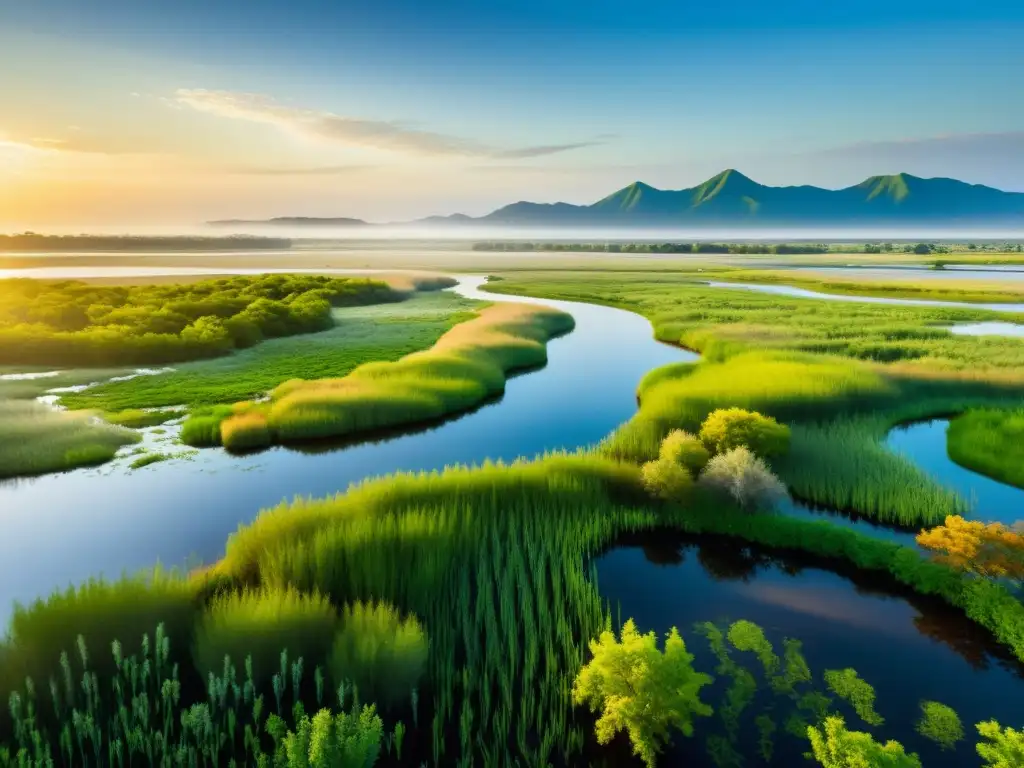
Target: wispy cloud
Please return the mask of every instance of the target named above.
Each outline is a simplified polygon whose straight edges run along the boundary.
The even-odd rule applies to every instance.
[[[475,158],[524,159],[551,155],[603,143],[599,140],[509,148],[496,147],[471,139],[418,129],[400,123],[342,116],[329,112],[298,108],[284,105],[267,96],[259,94],[199,89],[180,89],[175,93],[177,103],[196,110],[228,118],[272,125],[290,133],[311,139],[349,146],[360,146],[425,156],[457,156]]]
[[[231,166],[221,169],[224,173],[236,175],[259,176],[338,176],[351,174],[374,169],[379,166],[367,165],[354,165],[347,165],[298,167]]]

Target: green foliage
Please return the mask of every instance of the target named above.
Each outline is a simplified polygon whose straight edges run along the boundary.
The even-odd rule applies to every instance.
[[[894,741],[889,741],[884,744],[877,743],[869,733],[848,731],[842,718],[837,716],[830,716],[825,720],[820,729],[813,726],[808,727],[807,733],[810,740],[814,758],[824,768],[921,768],[921,761],[915,753],[906,754],[902,745]]]
[[[344,712],[335,715],[328,709],[321,709],[312,719],[304,714],[297,722],[294,731],[290,731],[279,741],[275,757],[275,764],[287,768],[368,768],[374,764],[379,756],[383,734],[383,723],[372,706],[365,706],[360,711]]]
[[[362,279],[324,277],[312,275],[261,275],[216,279],[181,285],[105,286],[69,281],[52,283],[19,278],[0,282],[0,364],[86,366],[167,363],[221,356],[237,348],[251,347],[264,339],[323,330],[332,326],[331,307],[398,301],[402,296],[384,283]]]
[[[0,401],[0,478],[41,474],[105,463],[113,458],[119,448],[137,441],[139,436],[128,430],[100,422],[87,414],[56,411],[44,405],[29,401]]]
[[[178,417],[181,415],[178,411],[167,409],[144,410],[140,409],[128,409],[117,412],[103,414],[104,420],[111,424],[136,429],[158,426]]]
[[[221,424],[235,413],[231,406],[213,406],[196,409],[183,423],[179,437],[184,444],[196,447],[208,447],[221,445]]]
[[[829,689],[852,706],[859,717],[867,724],[877,726],[881,725],[885,720],[874,710],[875,692],[873,687],[861,678],[854,669],[849,668],[842,670],[826,670],[824,674],[825,681]]]
[[[952,750],[964,737],[964,729],[961,721],[955,710],[948,706],[934,701],[923,701],[921,705],[922,715],[916,727],[918,733],[939,745],[943,750]]]
[[[699,478],[699,482],[701,486],[729,496],[741,508],[750,510],[771,508],[778,502],[786,497],[786,488],[771,471],[760,457],[756,456],[746,447],[740,446],[715,456],[710,460]]]
[[[143,468],[152,464],[161,462],[171,458],[170,455],[154,453],[145,453],[136,458],[128,465],[131,470]]]
[[[13,751],[0,742],[0,767],[71,765],[87,767],[135,765],[222,765],[290,768],[294,766],[339,766],[343,768],[369,768],[379,755],[383,726],[371,705],[334,715],[324,708],[311,720],[305,715],[300,693],[302,662],[291,666],[294,732],[277,713],[265,717],[264,696],[255,685],[248,659],[243,681],[229,656],[224,658],[218,674],[209,673],[200,703],[189,701],[189,681],[182,680],[170,638],[161,623],[153,635],[142,634],[140,651],[129,656],[120,640],[111,641],[108,652],[95,657],[82,635],[77,638],[73,653],[62,652],[44,690],[30,677],[23,679],[23,687],[10,693],[8,710],[13,731]],[[275,684],[274,692],[280,710],[283,691]],[[262,748],[272,738],[272,754],[266,754]]]
[[[269,404],[222,422],[221,435],[233,432],[231,421],[245,418],[247,435],[261,429],[261,441],[268,433],[275,443],[350,435],[408,424],[434,420],[475,406],[504,390],[507,373],[546,362],[546,340],[573,327],[572,316],[541,307],[508,304],[491,306],[473,320],[454,327],[429,350],[409,355],[394,363],[365,363],[346,377],[306,381],[287,381],[273,390]],[[264,425],[258,428],[257,421],[262,418]]]
[[[641,475],[644,486],[651,495],[666,501],[679,502],[686,499],[693,486],[693,479],[688,469],[684,466],[668,458],[664,457],[644,464],[641,469]]]
[[[212,599],[198,620],[194,636],[193,655],[196,667],[204,676],[220,670],[225,656],[251,659],[252,675],[257,687],[264,685],[287,664],[278,662],[281,658],[301,659],[308,668],[324,663],[337,622],[336,612],[324,596],[301,594],[293,589],[277,588],[218,595]],[[282,657],[282,649],[288,654]]]
[[[779,659],[766,637],[762,628],[750,621],[740,620],[730,626],[727,636],[729,641],[737,650],[754,653],[762,665],[766,677],[771,678],[776,674],[779,666]]]
[[[710,459],[711,454],[698,437],[681,430],[673,430],[666,436],[662,442],[659,453],[660,458],[669,460],[683,466],[694,476],[698,475],[704,468]]]
[[[712,715],[712,709],[700,700],[700,689],[713,679],[692,669],[693,656],[687,652],[684,642],[674,627],[666,637],[664,651],[658,650],[655,633],[640,634],[631,618],[623,625],[620,640],[610,631],[603,632],[598,639],[590,642],[592,660],[581,669],[574,682],[572,696],[576,704],[586,704],[594,711],[602,712],[595,728],[599,743],[606,744],[620,731],[627,730],[635,752],[649,768],[653,768],[658,753],[675,729],[691,737],[695,717]]]
[[[977,724],[977,729],[983,740],[977,744],[977,753],[985,761],[983,768],[1018,768],[1024,764],[1024,731],[1019,731],[1009,727],[1003,727],[996,721],[992,720]]]
[[[352,681],[364,699],[373,701],[383,707],[406,701],[423,676],[428,656],[428,643],[426,634],[418,620],[413,615],[403,619],[395,607],[382,603],[377,604],[356,602],[343,608],[340,628],[336,633],[330,659],[330,670],[336,682]]]
[[[109,410],[159,406],[187,405],[192,408],[260,398],[284,381],[345,376],[361,364],[372,361],[389,361],[431,346],[454,325],[471,317],[470,310],[477,304],[449,292],[415,294],[403,302],[339,308],[333,310],[334,326],[322,332],[267,340],[258,345],[221,358],[185,363],[159,376],[140,377],[97,385],[82,392],[64,395],[61,402],[69,408],[101,408]],[[96,381],[98,375],[83,381],[64,382],[63,375],[55,386]],[[0,398],[4,395],[4,382],[0,384]]]
[[[980,409],[967,412],[951,421],[947,434],[947,447],[950,458],[957,463],[972,470],[1017,487],[1024,487],[1024,410],[1007,411],[1003,410]]]
[[[712,411],[701,426],[700,437],[708,450],[714,453],[723,453],[736,448],[745,447],[757,456],[768,458],[784,455],[789,449],[790,432],[789,428],[780,424],[773,418],[739,408],[727,408]]]

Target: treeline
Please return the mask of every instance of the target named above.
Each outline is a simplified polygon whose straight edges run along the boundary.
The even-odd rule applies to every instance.
[[[472,249],[476,251],[499,251],[512,252],[535,251],[559,251],[582,252],[674,254],[696,253],[701,254],[820,254],[829,252],[829,246],[825,244],[769,244],[747,243],[573,243],[554,242],[550,243],[530,242],[489,241],[473,243]]]
[[[47,235],[27,232],[13,235],[0,235],[0,251],[16,252],[21,251],[43,252],[48,251],[70,252],[75,251],[152,251],[197,250],[213,251],[255,249],[289,249],[292,244],[290,239],[240,235],[221,237],[189,236],[135,236]]]
[[[214,357],[254,345],[265,339],[324,330],[333,324],[332,307],[362,305],[401,300],[402,294],[380,281],[307,275],[263,275],[210,280],[182,285],[102,286],[73,281],[47,282],[25,279],[0,280],[0,365],[93,366],[162,364]]]

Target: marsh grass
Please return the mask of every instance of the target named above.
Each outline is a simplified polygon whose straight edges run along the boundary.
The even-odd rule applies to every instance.
[[[241,449],[275,443],[344,436],[433,420],[468,409],[503,391],[508,373],[546,363],[546,340],[573,327],[572,316],[550,309],[510,304],[487,307],[477,318],[457,326],[444,335],[430,350],[414,353],[394,362],[366,363],[344,378],[287,381],[272,391],[270,404],[247,408],[245,412],[224,420],[221,426],[221,440],[226,446]]]
[[[172,409],[157,409],[153,410],[133,409],[127,409],[119,412],[103,414],[103,419],[111,424],[136,429],[159,426],[167,422],[180,417],[181,413]]]
[[[947,433],[947,448],[950,458],[957,463],[974,471],[1008,484],[1024,488],[1024,409],[1010,410],[978,409],[966,412],[951,421]]]
[[[293,589],[283,587],[263,590],[251,590],[215,596],[198,618],[193,645],[193,656],[196,667],[203,677],[221,670],[225,656],[236,658],[250,657],[251,676],[258,687],[266,685],[277,672],[287,679],[287,668],[281,673],[279,661],[282,649],[287,649],[293,660],[301,658],[310,669],[324,664],[337,623],[337,614],[326,598],[316,594],[301,594]]]
[[[101,422],[88,413],[71,413],[53,410],[47,406],[29,401],[0,401],[0,478],[33,475],[101,464],[113,459],[118,449],[139,440],[138,435],[126,429]]]
[[[261,397],[283,382],[294,378],[311,379],[344,376],[365,362],[396,360],[415,351],[428,348],[453,326],[472,317],[472,309],[480,304],[447,292],[414,295],[403,302],[356,307],[346,307],[333,310],[334,327],[320,332],[264,341],[257,346],[217,359],[180,364],[172,371],[157,377],[140,377],[127,381],[104,383],[80,393],[65,395],[61,403],[70,408],[100,408],[110,411],[125,409],[186,405],[194,409]],[[6,385],[22,382],[0,382],[0,397]]]
[[[143,468],[147,466],[167,460],[171,458],[169,455],[156,453],[145,453],[132,461],[129,465],[129,469],[133,470]]]

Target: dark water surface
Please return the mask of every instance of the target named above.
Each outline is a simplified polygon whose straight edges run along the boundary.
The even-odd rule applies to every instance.
[[[579,303],[499,296],[479,291],[482,277],[468,277],[455,289],[466,297],[492,301],[530,302],[563,309],[575,316],[576,330],[549,343],[549,365],[509,380],[504,397],[469,414],[422,432],[333,450],[323,443],[313,452],[281,447],[241,458],[219,449],[202,450],[193,460],[171,460],[134,471],[107,467],[0,483],[0,603],[5,613],[12,600],[25,601],[97,575],[115,576],[161,563],[177,566],[189,558],[210,562],[221,555],[228,535],[262,509],[298,495],[320,497],[344,490],[354,481],[398,471],[432,470],[455,464],[476,464],[488,459],[512,460],[560,449],[570,450],[596,443],[636,411],[636,385],[647,371],[665,364],[698,357],[693,353],[655,341],[648,320],[625,311]]]
[[[598,585],[617,620],[633,617],[641,631],[654,631],[662,636],[674,625],[681,631],[698,670],[712,673],[717,663],[704,638],[691,629],[698,621],[729,622],[746,619],[761,625],[780,656],[784,636],[802,640],[805,657],[819,685],[825,670],[852,667],[877,690],[876,710],[886,719],[884,726],[873,730],[846,714],[850,730],[871,730],[876,736],[901,740],[907,748],[920,753],[924,766],[972,766],[981,763],[974,755],[975,722],[994,717],[1004,724],[1021,724],[1024,683],[1022,668],[982,630],[950,607],[899,588],[891,579],[833,571],[831,566],[798,556],[768,555],[723,539],[695,540],[665,531],[627,538],[596,561]],[[955,708],[963,720],[967,737],[955,754],[943,753],[913,731],[922,699],[939,701]],[[721,729],[717,716],[699,720],[695,739],[677,738],[674,750],[664,757],[664,765],[712,765],[706,754],[704,738]],[[808,744],[780,734],[772,766],[807,765],[800,757]],[[751,726],[741,737],[740,751],[752,758],[757,752],[756,732]],[[733,651],[733,658],[761,678],[754,656]],[[702,698],[717,708],[726,685],[718,682]],[[760,711],[753,705],[746,715],[748,726]],[[772,698],[762,690],[757,701],[766,705]],[[782,726],[782,708],[773,714]]]

